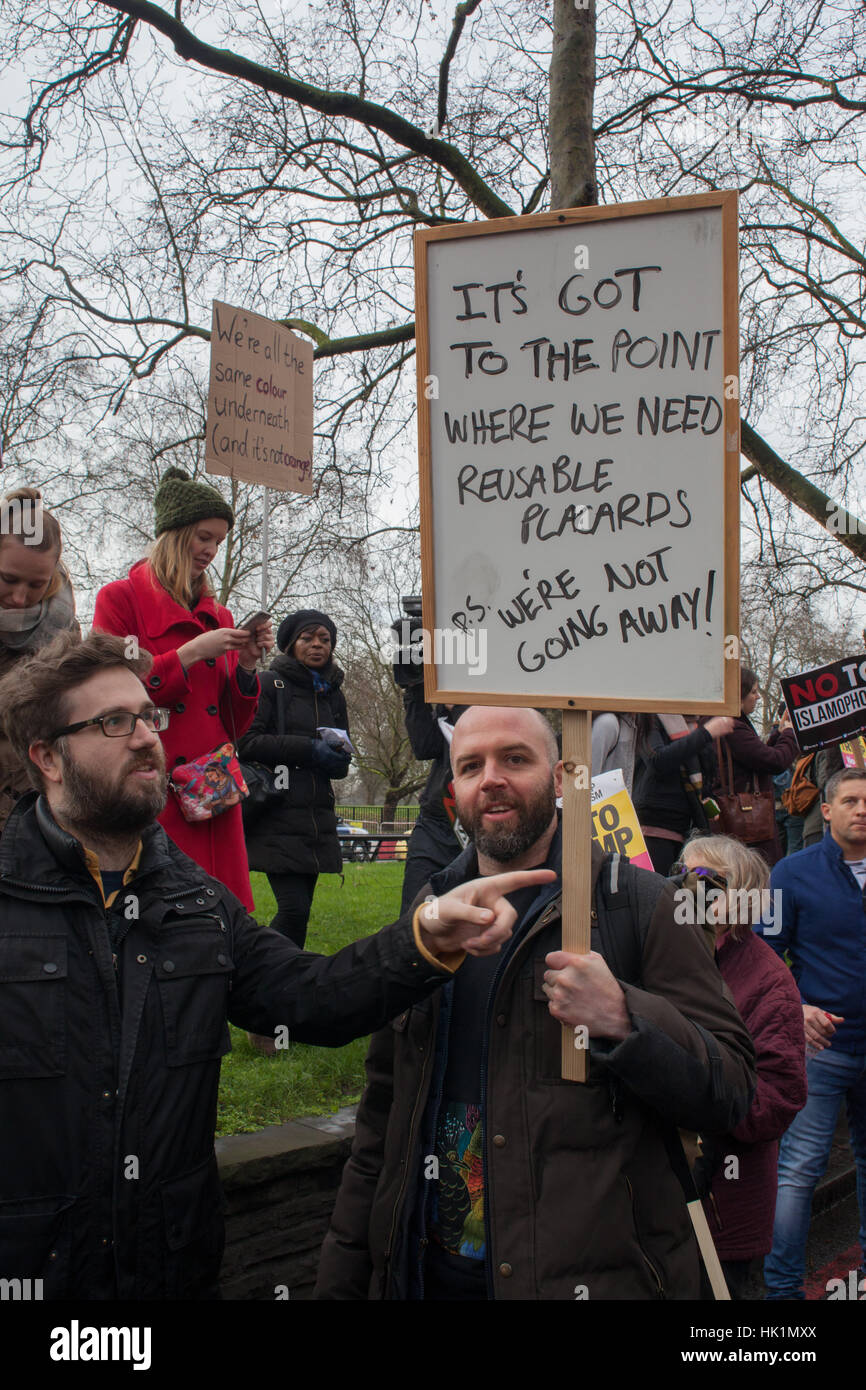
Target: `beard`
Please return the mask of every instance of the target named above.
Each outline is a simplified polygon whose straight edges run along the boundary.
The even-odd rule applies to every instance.
[[[167,794],[167,779],[162,744],[132,757],[114,781],[105,775],[87,771],[67,755],[63,761],[64,802],[61,811],[65,823],[72,829],[82,830],[105,840],[122,839],[132,834],[138,834],[157,817],[164,808]],[[138,785],[128,782],[130,772],[145,768],[155,768],[161,774],[156,780]]]
[[[477,852],[498,863],[507,864],[525,854],[549,828],[556,810],[556,797],[552,777],[530,798],[518,802],[513,796],[495,798],[495,804],[513,805],[519,812],[518,824],[512,829],[484,829],[482,818],[486,807],[470,812],[457,801],[456,807],[460,823],[470,836]]]

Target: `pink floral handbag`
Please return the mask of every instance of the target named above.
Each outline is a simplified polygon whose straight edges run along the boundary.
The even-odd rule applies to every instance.
[[[210,819],[239,803],[249,794],[233,744],[226,742],[209,753],[174,768],[171,775],[171,786],[186,820],[192,822]]]
[[[213,818],[241,802],[249,793],[236,752],[237,736],[232,712],[231,717],[234,742],[227,741],[210,752],[174,768],[171,774],[170,785],[185,819],[189,822],[200,822]],[[231,680],[227,655],[225,661],[227,678]]]

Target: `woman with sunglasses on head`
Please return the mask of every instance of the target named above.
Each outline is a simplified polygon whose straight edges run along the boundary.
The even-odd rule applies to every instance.
[[[262,652],[274,645],[270,622],[258,624],[254,633],[236,628],[230,610],[217,603],[206,571],[235,520],[232,510],[216,490],[173,467],[162,476],[155,500],[155,541],[148,559],[134,563],[127,578],[108,584],[97,595],[93,628],[133,638],[156,659],[145,684],[154,703],[169,710],[170,724],[161,734],[168,772],[240,737],[252,721],[260,692],[255,666]],[[236,803],[208,819],[188,821],[172,792],[159,820],[178,847],[224,884],[251,910],[253,906],[240,806]]]
[[[60,527],[55,517],[43,507],[41,493],[35,488],[22,488],[7,494],[0,502],[0,677],[4,676],[18,663],[51,642],[61,631],[70,630],[80,637],[80,629],[75,614],[75,601],[68,574],[61,561],[62,541]],[[0,831],[4,825],[18,797],[32,787],[27,771],[5,737],[0,736]]]
[[[689,839],[672,871],[678,890],[677,921],[692,922],[714,954],[719,969],[755,1045],[758,1082],[748,1115],[729,1135],[701,1135],[701,1152],[694,1175],[732,1298],[744,1298],[751,1262],[771,1249],[776,1196],[779,1140],[806,1101],[805,1049],[802,1002],[791,972],[752,928],[763,916],[766,922],[777,909],[769,894],[769,871],[762,856],[729,836],[708,836]]]
[[[343,871],[331,779],[341,779],[348,774],[351,751],[332,730],[348,735],[348,713],[342,689],[343,672],[333,659],[338,629],[327,614],[313,609],[290,613],[279,626],[277,638],[278,653],[262,680],[262,697],[257,713],[241,744],[242,757],[274,769],[284,768],[288,783],[283,792],[246,831],[250,866],[267,874],[279,910],[269,925],[303,948],[318,873]]]

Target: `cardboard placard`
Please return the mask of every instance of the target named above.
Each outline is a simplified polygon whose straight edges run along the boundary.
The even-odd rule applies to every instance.
[[[312,494],[313,427],[313,347],[276,321],[213,300],[210,381],[208,398],[205,459],[207,472],[287,491]]]
[[[821,666],[781,680],[782,692],[801,751],[805,753],[848,739],[866,729],[866,654],[860,654]]]
[[[738,484],[737,203],[733,192],[628,205],[586,208],[416,232],[416,287],[424,620],[432,645],[425,697],[432,701],[713,713],[738,712]]]
[[[646,846],[636,812],[625,784],[622,770],[613,770],[591,778],[591,807],[594,839],[605,852],[618,853],[627,857],[633,865],[653,871],[652,861]]]
[[[844,768],[854,767],[862,769],[866,767],[866,741],[861,737],[839,744]]]

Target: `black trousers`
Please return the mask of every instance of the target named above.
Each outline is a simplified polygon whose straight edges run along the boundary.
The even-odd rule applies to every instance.
[[[672,866],[679,858],[683,849],[683,843],[652,836],[645,833],[644,838],[655,872],[667,877]]]
[[[318,874],[269,874],[267,878],[276,899],[278,912],[269,925],[303,949],[305,941],[308,921]]]

